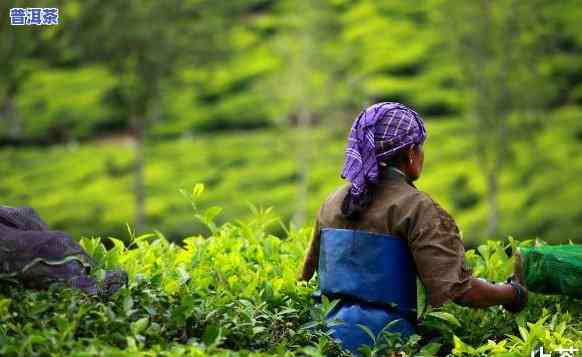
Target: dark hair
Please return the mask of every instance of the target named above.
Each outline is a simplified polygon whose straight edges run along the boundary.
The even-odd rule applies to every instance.
[[[372,201],[373,196],[372,191],[368,189],[362,193],[359,201],[355,202],[352,198],[351,190],[349,190],[343,200],[341,208],[341,212],[344,217],[349,220],[356,220],[361,214],[361,213],[367,209]]]
[[[344,217],[349,220],[357,220],[363,212],[369,207],[374,197],[374,187],[368,187],[368,189],[363,192],[357,203],[352,198],[351,190],[349,190],[343,200],[341,207],[341,212]],[[400,167],[409,160],[408,153],[409,145],[388,158],[382,161],[384,165],[380,165],[379,170],[386,169],[384,166]]]
[[[393,155],[386,159],[382,161],[386,166],[399,167],[400,167],[404,164],[409,160],[408,154],[408,150],[411,146],[408,146],[400,150]]]

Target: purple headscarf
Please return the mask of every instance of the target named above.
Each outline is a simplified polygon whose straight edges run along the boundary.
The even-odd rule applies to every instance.
[[[341,177],[349,180],[352,184],[350,192],[352,201],[358,202],[370,183],[375,184],[378,180],[378,164],[391,156],[413,144],[422,144],[425,140],[427,135],[423,120],[417,112],[399,103],[393,102],[383,102],[372,105],[360,113],[354,122],[349,135],[345,161]]]

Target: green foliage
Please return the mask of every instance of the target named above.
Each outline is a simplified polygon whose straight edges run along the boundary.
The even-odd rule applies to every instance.
[[[582,162],[576,154],[582,147],[577,133],[582,131],[578,107],[569,107],[547,115],[553,126],[527,143],[515,144],[514,170],[501,174],[501,235],[494,237],[484,235],[487,213],[484,178],[479,173],[479,162],[470,154],[471,144],[466,138],[467,128],[456,119],[428,122],[429,138],[425,145],[426,158],[422,176],[415,185],[430,195],[452,214],[462,232],[465,242],[472,246],[485,239],[498,238],[511,234],[528,239],[538,237],[554,243],[578,242],[581,236],[579,219],[582,215],[582,207],[573,198],[582,194],[580,186],[573,184],[582,173]],[[205,233],[209,231],[202,222],[193,219],[191,208],[185,202],[179,190],[192,186],[192,182],[204,182],[207,192],[199,198],[202,207],[222,206],[222,210],[215,220],[219,223],[247,218],[250,214],[247,202],[253,202],[259,207],[274,207],[284,221],[289,221],[295,211],[300,165],[290,153],[293,149],[297,133],[272,129],[268,130],[193,137],[164,142],[146,141],[146,213],[150,227],[158,229],[169,239],[176,241],[193,233]],[[68,232],[77,238],[94,235],[126,237],[125,223],[132,221],[134,207],[131,188],[132,141],[124,136],[89,144],[56,146],[43,150],[29,148],[0,150],[0,191],[5,205],[29,205],[37,209],[52,227]],[[345,138],[319,129],[312,132],[313,146],[318,149],[309,153],[310,167],[307,208],[308,218],[313,217],[326,197],[345,181],[339,180],[339,172],[344,158]],[[270,232],[284,235],[284,230],[278,225],[273,225]]]
[[[94,136],[96,133],[122,125],[115,120],[110,107],[103,105],[105,96],[115,83],[113,76],[103,68],[95,67],[88,67],[77,70],[38,69],[33,76],[29,78],[21,84],[22,90],[27,94],[18,97],[17,108],[22,119],[23,133],[25,137],[40,140],[46,138],[49,132],[55,139],[85,138]],[[90,88],[86,88],[87,83],[91,83]],[[60,93],[56,97],[54,93]]]
[[[236,350],[284,350],[278,345],[303,346],[321,337],[317,331],[300,331],[310,312],[309,292],[314,287],[295,283],[298,267],[310,230],[291,230],[288,238],[284,241],[268,234],[261,228],[270,221],[265,215],[259,214],[248,222],[230,223],[219,226],[211,237],[196,236],[185,239],[182,246],[178,246],[157,235],[133,236],[128,249],[118,240],[113,240],[113,249],[106,250],[102,240],[98,238],[82,239],[81,244],[97,261],[96,274],[102,269],[120,266],[132,276],[129,288],[124,288],[110,301],[91,300],[73,291],[56,289],[43,292],[28,292],[3,286],[0,312],[4,318],[0,324],[0,354],[73,352],[116,351],[123,349],[130,353],[146,349],[153,353],[161,350],[170,351],[183,349],[189,353],[199,351],[215,352],[225,348]],[[202,215],[209,225],[215,225],[211,217]],[[22,334],[27,334],[30,338],[22,339]]]
[[[316,284],[295,281],[312,229],[290,229],[286,240],[271,235],[265,230],[274,219],[258,210],[250,220],[219,224],[199,210],[203,186],[197,184],[189,197],[197,211],[213,228],[209,237],[195,236],[185,239],[181,246],[169,242],[159,234],[136,236],[132,231],[128,247],[113,239],[113,248],[107,250],[101,238],[85,238],[80,243],[95,259],[97,265],[94,274],[98,276],[102,269],[120,267],[128,271],[131,283],[108,300],[87,297],[74,290],[55,287],[45,291],[31,291],[8,285],[0,285],[0,354],[11,356],[65,354],[90,356],[94,355],[235,356],[275,355],[286,356],[298,355],[319,356],[341,353],[337,344],[329,335],[329,327],[342,321],[328,322],[324,318],[337,302],[324,299],[322,306],[314,306],[309,296]],[[580,329],[581,311],[576,301],[561,297],[546,297],[534,294],[526,310],[514,316],[497,307],[477,310],[449,304],[424,314],[420,327],[423,337],[414,336],[405,342],[386,330],[373,337],[375,345],[361,349],[364,356],[377,356],[397,352],[410,356],[431,356],[450,353],[461,356],[523,356],[542,346],[547,350],[572,347],[581,348]],[[505,254],[506,246],[499,242],[488,242],[474,250],[468,250],[467,257],[477,275],[490,279],[508,270],[513,261]],[[534,244],[509,240],[509,246]]]
[[[446,45],[453,42],[437,18],[444,15],[447,24],[460,13],[462,31],[452,35],[498,39],[489,50],[493,60],[484,67],[469,59],[473,75],[513,79],[493,82],[507,86],[513,100],[537,107],[538,89],[549,95],[542,101],[554,110],[543,117],[544,131],[513,144],[504,160],[510,170],[500,174],[500,234],[558,242],[579,241],[582,206],[572,197],[580,197],[582,188],[574,184],[582,174],[580,108],[582,102],[580,8],[576,1],[544,2],[537,8],[524,1],[518,10],[528,14],[519,34],[499,25],[487,31],[486,17],[475,15],[479,4],[428,0],[417,2],[321,0],[299,6],[293,1],[252,0],[223,2],[197,1],[149,2],[147,6],[138,1],[69,1],[59,4],[62,27],[15,28],[3,21],[0,33],[0,98],[1,138],[69,142],[48,148],[4,148],[0,153],[2,204],[34,206],[51,226],[79,237],[103,269],[119,265],[131,272],[131,285],[110,302],[89,300],[71,291],[32,292],[3,288],[0,303],[0,354],[131,354],[202,355],[206,353],[229,355],[227,349],[284,355],[287,350],[316,357],[337,349],[326,334],[302,327],[311,316],[321,323],[326,309],[309,311],[308,286],[294,284],[291,270],[298,267],[309,230],[290,229],[279,223],[293,216],[302,169],[290,153],[299,143],[314,140],[305,161],[309,161],[307,214],[312,218],[323,200],[337,185],[345,144],[345,131],[360,106],[376,100],[400,100],[412,105],[429,120],[426,167],[418,184],[453,214],[470,246],[482,245],[466,254],[479,277],[502,280],[510,272],[512,260],[484,231],[487,216],[486,185],[465,118],[473,103],[491,104],[491,100],[469,101],[467,84]],[[438,331],[441,340],[422,341],[420,350],[389,335],[368,351],[379,355],[399,347],[410,354],[433,355],[437,350],[470,355],[524,355],[541,342],[549,348],[577,341],[580,312],[570,300],[533,296],[531,306],[517,321],[499,309],[473,310],[452,306],[426,314],[424,327]],[[146,139],[146,215],[154,233],[135,232],[124,224],[133,216],[132,178],[134,142],[122,135],[79,145],[75,141],[129,128],[130,115],[136,120],[151,117],[151,136]],[[264,128],[277,119],[293,120],[307,106],[310,121],[320,126],[308,139],[277,129],[202,136],[198,134],[223,130]],[[183,192],[196,202],[194,216],[178,190],[203,181],[209,192]],[[525,132],[519,124],[526,123],[527,105],[506,118],[521,139]],[[495,3],[493,21],[502,25],[510,7]],[[548,44],[541,56],[527,56],[529,45]],[[268,209],[247,206],[247,201],[278,210],[281,220]],[[488,93],[498,102],[508,99],[500,90]],[[11,2],[2,2],[1,13],[7,14]],[[510,52],[503,49],[513,37],[516,41]],[[548,80],[542,89],[535,73]],[[451,5],[453,12],[443,11],[443,3]],[[513,70],[502,72],[504,60]],[[119,238],[90,238],[94,234]],[[342,138],[332,134],[341,128]]]
[[[463,81],[457,61],[461,59],[449,48],[454,39],[471,34],[494,38],[492,51],[486,74],[477,61],[470,62],[478,69],[471,72],[488,76],[511,75],[512,100],[523,100],[537,106],[539,96],[521,95],[523,87],[529,93],[540,90],[551,94],[542,98],[552,107],[582,103],[580,54],[582,50],[582,40],[578,26],[580,8],[575,0],[556,2],[500,2],[492,7],[495,13],[491,24],[483,23],[487,18],[478,13],[487,3],[426,0],[407,3],[397,2],[319,0],[300,5],[293,1],[245,0],[216,3],[205,1],[152,2],[146,5],[133,1],[69,1],[59,3],[62,27],[15,27],[5,21],[0,32],[0,72],[6,80],[0,83],[0,117],[10,124],[0,129],[2,139],[17,134],[22,139],[71,140],[129,127],[130,115],[157,117],[151,132],[164,137],[219,130],[260,128],[296,112],[301,105],[309,106],[316,116],[315,121],[334,127],[338,117],[350,112],[349,119],[364,104],[378,100],[400,100],[412,105],[427,116],[466,114],[469,109],[468,86]],[[513,30],[503,26],[504,16],[520,12],[514,27],[521,30],[510,52],[503,48]],[[544,43],[544,51],[535,57],[523,48]],[[544,86],[524,84],[541,77],[550,79]],[[532,65],[538,61],[542,63],[538,76],[530,76]],[[453,19],[460,19],[456,32],[446,31]],[[512,61],[511,71],[501,71],[504,58]],[[5,1],[0,9],[6,15],[14,5]],[[55,6],[43,0],[38,6]]]

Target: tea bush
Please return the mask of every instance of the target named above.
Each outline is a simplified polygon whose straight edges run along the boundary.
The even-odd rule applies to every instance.
[[[207,228],[191,219],[191,211],[177,190],[203,181],[209,190],[200,200],[203,205],[219,204],[225,209],[217,219],[218,224],[249,217],[247,202],[275,209],[285,222],[296,212],[300,175],[295,153],[296,139],[291,131],[271,129],[250,132],[206,135],[169,140],[147,140],[145,180],[147,196],[145,208],[150,229],[160,229],[169,240],[177,241],[193,233],[207,234]],[[76,237],[94,234],[111,235],[125,239],[124,223],[133,220],[132,171],[133,149],[131,141],[126,138],[107,138],[106,140],[76,145],[62,145],[45,148],[3,148],[0,152],[0,192],[4,205],[29,205],[35,208],[51,227],[66,231]],[[514,234],[524,240],[540,236],[549,242],[578,241],[582,236],[582,228],[578,223],[582,214],[582,205],[571,197],[580,197],[582,186],[573,184],[582,174],[582,142],[576,133],[581,131],[580,108],[564,108],[548,116],[552,124],[547,130],[525,142],[515,143],[513,153],[501,175],[499,200],[500,210],[500,235]],[[467,124],[457,117],[449,120],[427,120],[429,136],[425,146],[425,167],[417,186],[431,195],[452,214],[463,232],[466,243],[473,247],[491,237],[484,235],[488,214],[484,175],[474,155]],[[326,196],[344,181],[338,177],[344,156],[346,134],[334,135],[322,127],[311,132],[313,147],[310,151],[309,194],[306,217],[313,217]],[[281,237],[285,233],[275,224],[269,231]]]
[[[180,245],[170,242],[159,232],[137,236],[130,229],[127,247],[118,239],[109,238],[112,248],[107,251],[102,238],[83,238],[80,243],[95,259],[97,265],[93,272],[98,278],[106,268],[122,267],[130,274],[130,283],[109,299],[90,298],[76,291],[55,286],[45,291],[28,291],[9,284],[0,284],[0,355],[17,356],[42,355],[111,356],[203,356],[207,355],[226,356],[298,355],[307,356],[337,355],[341,353],[336,343],[327,335],[325,315],[335,303],[325,300],[322,306],[314,306],[310,298],[317,282],[303,283],[295,282],[312,229],[283,226],[287,233],[284,240],[267,233],[267,227],[282,223],[269,209],[255,209],[249,219],[219,224],[214,220],[221,209],[214,207],[202,210],[198,203],[203,187],[198,184],[189,195],[195,209],[195,218],[207,225],[210,232],[208,238],[199,235],[186,238]],[[422,316],[419,330],[422,334],[403,343],[389,333],[374,337],[377,345],[362,351],[367,356],[385,355],[397,351],[406,356],[454,355],[483,356],[525,356],[541,346],[547,351],[573,347],[582,350],[582,312],[577,301],[564,297],[532,295],[528,307],[518,315],[509,314],[499,307],[477,310],[449,304],[437,309],[430,309]],[[486,279],[502,280],[510,274],[513,260],[505,251],[520,245],[544,244],[538,241],[519,242],[511,238],[507,243],[489,241],[475,249],[467,251],[467,259],[477,275]]]

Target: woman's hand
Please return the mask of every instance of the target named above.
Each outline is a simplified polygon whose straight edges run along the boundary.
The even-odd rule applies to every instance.
[[[515,279],[511,279],[505,284],[492,284],[483,279],[472,278],[471,283],[471,288],[462,295],[454,300],[459,305],[479,308],[483,308],[496,305],[502,305],[508,311],[515,313],[519,312],[526,306],[528,297],[527,289],[518,283]]]
[[[513,276],[508,279],[507,284],[513,288],[515,296],[514,301],[509,304],[504,304],[503,307],[508,311],[512,313],[518,313],[524,309],[527,304],[528,298],[528,290],[524,286],[520,284],[514,276]]]

